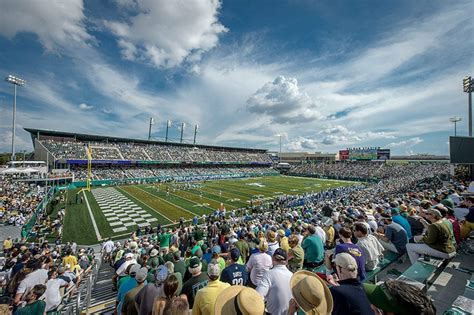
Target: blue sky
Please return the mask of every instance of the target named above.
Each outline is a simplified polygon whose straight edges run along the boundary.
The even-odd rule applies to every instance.
[[[167,119],[172,121],[171,138],[178,139],[181,122],[186,122],[185,141],[192,141],[194,125],[199,124],[198,143],[240,146],[278,150],[280,133],[284,151],[331,152],[350,146],[378,146],[390,148],[394,154],[448,154],[448,136],[454,133],[449,117],[459,115],[458,134],[467,135],[467,95],[462,92],[462,77],[474,73],[474,1],[233,1],[200,0],[174,1],[162,0],[54,1],[0,0],[0,75],[16,74],[28,82],[18,91],[17,124],[17,150],[32,149],[31,141],[22,128],[27,127],[138,138],[147,138],[149,117],[154,117],[153,137],[163,139]],[[0,152],[9,152],[11,142],[12,86],[5,82],[0,85]]]

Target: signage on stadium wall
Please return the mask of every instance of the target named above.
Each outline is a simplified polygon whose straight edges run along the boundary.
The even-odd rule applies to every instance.
[[[91,160],[91,163],[94,164],[112,164],[129,165],[133,163],[129,160]],[[65,161],[69,164],[80,164],[78,165],[87,164],[88,162],[88,160],[67,160]]]
[[[378,149],[377,152],[377,159],[382,160],[389,160],[390,158],[390,149]]]
[[[349,158],[349,150],[340,150],[339,153],[339,160],[348,160]]]
[[[349,159],[352,160],[376,160],[377,158],[377,150],[380,148],[374,147],[362,147],[358,148],[348,148],[349,154]]]

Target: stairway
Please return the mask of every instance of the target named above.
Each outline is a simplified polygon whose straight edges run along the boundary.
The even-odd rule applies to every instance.
[[[91,295],[91,300],[88,314],[113,314],[115,306],[115,301],[117,293],[113,291],[112,278],[114,274],[114,269],[107,263],[102,263],[100,267],[95,285],[92,290]]]

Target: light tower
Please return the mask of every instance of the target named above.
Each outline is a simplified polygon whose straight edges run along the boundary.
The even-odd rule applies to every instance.
[[[18,77],[12,75],[8,75],[5,80],[9,83],[13,84],[14,88],[13,112],[12,135],[12,154],[11,159],[13,162],[16,158],[15,157],[15,147],[16,127],[16,102],[17,86],[23,86],[26,82],[26,81]]]

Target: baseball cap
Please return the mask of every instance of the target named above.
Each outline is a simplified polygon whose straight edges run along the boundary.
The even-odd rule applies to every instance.
[[[133,253],[129,253],[125,254],[125,256],[126,260],[128,258],[133,258],[134,257]]]
[[[156,269],[155,274],[155,278],[158,282],[162,283],[163,282],[167,279],[168,275],[168,270],[165,266],[161,265]]]
[[[207,268],[207,272],[210,277],[215,276],[213,277],[218,277],[220,274],[220,268],[218,264],[216,263],[210,263]]]
[[[240,257],[241,253],[240,255],[240,250],[237,248],[233,248],[230,252],[230,256],[233,261],[237,261]]]
[[[346,269],[350,271],[356,271],[357,269],[357,263],[356,261],[350,254],[346,253],[340,253],[335,256],[335,257],[334,261],[336,265],[344,269]]]
[[[189,267],[193,269],[198,267],[201,263],[200,259],[197,257],[195,256],[191,258],[189,262]]]
[[[391,214],[394,215],[398,215],[400,212],[401,211],[397,208],[392,208],[391,210]]]
[[[146,267],[143,267],[138,269],[135,276],[135,280],[139,282],[142,282],[147,278],[148,270]]]
[[[142,267],[138,264],[134,264],[130,269],[129,273],[130,275],[135,274],[136,276],[137,271],[141,269],[139,268]]]
[[[437,217],[437,218],[441,218],[444,216],[442,216],[440,211],[436,209],[432,208],[430,210],[429,208],[426,212]]]
[[[279,249],[276,249],[273,255],[273,257],[275,260],[282,261],[286,261],[287,259],[287,255],[286,251],[281,248],[277,248]]]

